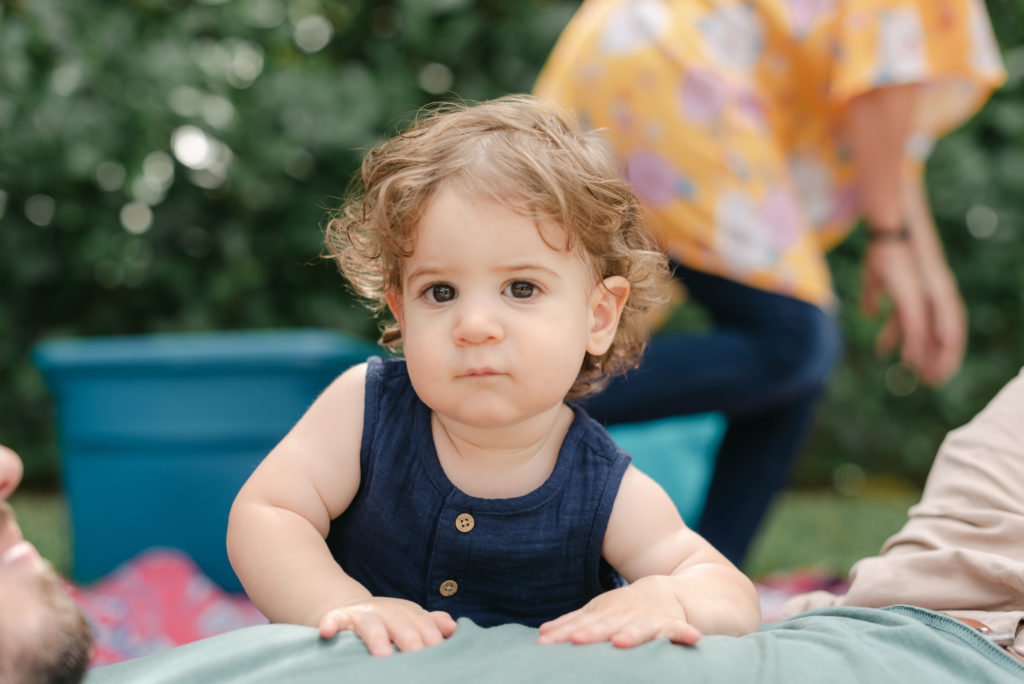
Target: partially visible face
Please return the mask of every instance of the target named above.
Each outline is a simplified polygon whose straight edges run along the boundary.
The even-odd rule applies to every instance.
[[[0,502],[6,501],[17,487],[21,479],[23,472],[23,467],[20,459],[14,451],[0,443]]]
[[[591,301],[597,285],[580,256],[552,247],[565,243],[562,228],[553,222],[540,225],[547,243],[534,220],[491,201],[475,199],[444,187],[430,204],[418,224],[414,253],[402,262],[402,293],[388,298],[400,326],[410,378],[419,397],[437,414],[472,427],[507,427],[559,406],[575,381],[591,341]]]
[[[87,622],[77,606],[62,588],[58,577],[48,562],[41,558],[33,545],[24,540],[10,508],[6,503],[0,503],[0,680],[7,682],[71,682],[80,680],[88,664],[91,642],[91,633]]]

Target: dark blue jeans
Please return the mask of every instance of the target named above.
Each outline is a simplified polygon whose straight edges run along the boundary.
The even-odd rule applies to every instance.
[[[840,356],[841,336],[834,316],[816,306],[676,265],[674,274],[685,285],[691,298],[706,308],[715,326],[708,334],[655,335],[638,369],[613,380],[602,393],[583,402],[586,411],[605,424],[646,420],[715,410],[727,415],[728,425],[717,459],[698,532],[736,564],[740,565],[774,495],[785,485],[809,428],[825,382]]]

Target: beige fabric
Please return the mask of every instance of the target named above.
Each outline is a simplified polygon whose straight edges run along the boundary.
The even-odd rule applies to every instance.
[[[1024,655],[1024,507],[1024,369],[970,423],[947,434],[931,470],[920,502],[909,510],[909,520],[899,532],[886,541],[879,556],[862,559],[850,570],[851,587],[846,595],[838,596],[819,591],[794,597],[782,608],[785,617],[817,608],[835,605],[878,607],[903,603],[979,620],[999,632],[1016,632],[1014,650]]]

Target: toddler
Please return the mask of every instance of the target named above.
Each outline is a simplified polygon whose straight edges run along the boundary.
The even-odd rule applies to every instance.
[[[659,300],[667,263],[644,223],[634,195],[597,139],[582,134],[537,100],[517,95],[480,104],[436,106],[404,132],[370,151],[361,169],[362,186],[327,227],[327,250],[358,294],[394,318],[381,339],[405,358],[371,359],[340,374],[247,480],[231,508],[227,544],[232,564],[253,602],[271,621],[318,625],[323,638],[351,629],[376,656],[424,648],[452,635],[461,616],[484,626],[513,622],[538,627],[540,643],[607,641],[626,648],[660,637],[691,645],[704,633],[742,634],[757,629],[761,613],[753,584],[706,541],[686,527],[665,491],[634,467],[601,426],[567,402],[597,390],[608,377],[635,366],[645,343],[643,313]]]

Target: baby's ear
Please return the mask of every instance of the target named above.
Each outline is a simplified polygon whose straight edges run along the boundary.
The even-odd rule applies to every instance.
[[[590,298],[590,317],[591,325],[589,342],[586,350],[593,356],[600,356],[607,352],[614,339],[622,311],[628,298],[630,287],[628,280],[621,276],[611,276],[596,284]]]
[[[400,330],[404,329],[404,323],[402,309],[402,294],[393,290],[387,290],[385,293],[385,299],[388,307],[398,324]]]

